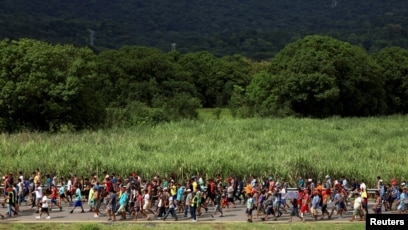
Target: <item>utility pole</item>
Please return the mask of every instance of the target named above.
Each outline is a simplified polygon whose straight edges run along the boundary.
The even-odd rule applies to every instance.
[[[89,40],[91,48],[92,47],[94,47],[94,37],[95,31],[94,31],[90,29],[87,30],[90,32],[90,40]]]

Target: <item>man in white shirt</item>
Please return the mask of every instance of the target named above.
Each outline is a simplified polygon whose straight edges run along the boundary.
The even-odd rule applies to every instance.
[[[40,183],[39,182],[36,184],[36,188],[34,192],[36,199],[35,204],[37,205],[38,209],[36,212],[36,213],[40,213],[39,212],[41,208],[41,200],[43,196],[43,193],[42,188]]]
[[[363,190],[366,191],[366,183],[365,185],[364,180],[361,180],[360,184],[360,188],[362,192]]]
[[[67,198],[70,203],[69,206],[71,206],[72,201],[73,203],[72,195],[73,197],[72,190],[72,182],[70,177],[68,177],[68,179],[66,187]]]
[[[227,189],[227,206],[228,208],[228,203],[232,203],[234,208],[236,207],[234,200],[234,192],[233,185],[234,184],[230,183]]]
[[[24,198],[24,185],[22,180],[20,179],[22,178],[18,178],[18,195],[17,199],[18,206],[21,206],[22,202],[26,202],[27,204],[27,202]]]
[[[48,201],[48,197],[45,195],[41,197],[41,201],[40,202],[41,206],[40,211],[40,215],[36,217],[36,219],[40,219],[43,213],[47,213],[47,215],[46,219],[50,219],[49,211],[48,206],[49,208]],[[39,186],[40,188],[42,187],[40,186]]]
[[[146,210],[147,211],[148,211],[153,214],[155,215],[153,216],[157,216],[157,214],[152,210],[151,210],[149,206],[150,206],[150,196],[147,190],[144,190],[144,193],[143,198],[144,196],[143,206],[141,212],[143,216],[147,216]],[[147,217],[147,220],[150,220],[150,217]]]

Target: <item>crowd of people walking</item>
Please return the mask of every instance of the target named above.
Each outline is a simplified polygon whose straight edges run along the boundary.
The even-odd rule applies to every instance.
[[[278,180],[272,177],[264,178],[258,178],[254,176],[244,179],[232,176],[223,179],[220,175],[206,179],[199,174],[183,180],[171,175],[167,178],[158,175],[152,178],[143,178],[135,173],[122,177],[113,173],[104,172],[101,178],[94,174],[87,177],[74,175],[60,178],[50,174],[43,176],[38,168],[27,178],[21,171],[17,176],[12,173],[3,176],[2,185],[4,189],[2,206],[7,209],[6,214],[0,213],[1,218],[18,216],[23,204],[31,206],[32,211],[37,213],[36,218],[40,220],[44,214],[50,220],[50,210],[63,211],[63,204],[69,207],[69,213],[73,214],[77,208],[81,213],[92,212],[95,219],[104,216],[110,221],[132,219],[136,221],[140,218],[147,220],[160,219],[164,221],[171,217],[176,221],[181,217],[189,219],[194,222],[204,213],[210,212],[212,218],[224,216],[225,209],[233,209],[239,205],[244,205],[248,222],[272,220],[277,220],[288,213],[290,223],[294,217],[304,222],[307,215],[313,220],[331,219],[334,214],[339,218],[343,218],[343,214],[351,210],[353,214],[349,221],[364,220],[366,214],[371,213],[379,214],[386,211],[391,211],[405,214],[408,207],[407,183],[403,181],[399,183],[394,178],[387,183],[378,175],[372,211],[368,210],[368,200],[371,199],[364,180],[357,181],[353,178],[349,180],[344,177],[334,180],[328,174],[323,180],[305,179],[299,177],[295,186],[298,191],[288,191],[289,185],[285,180]],[[87,203],[88,210],[84,208],[83,202]]]

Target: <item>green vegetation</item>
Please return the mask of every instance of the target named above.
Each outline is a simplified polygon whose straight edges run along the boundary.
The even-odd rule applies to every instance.
[[[327,35],[363,47],[370,52],[375,52],[385,47],[394,46],[408,48],[407,30],[408,26],[408,1],[394,0],[349,1],[345,0],[293,0],[289,1],[275,0],[261,0],[243,1],[239,0],[205,1],[177,0],[173,1],[116,0],[83,1],[79,0],[45,2],[41,0],[3,0],[0,4],[0,39],[7,38],[13,39],[30,38],[60,44],[74,44],[80,46],[88,45],[90,41],[88,28],[95,31],[94,50],[118,49],[126,45],[134,45],[154,47],[166,52],[171,50],[171,43],[176,43],[176,49],[182,53],[188,53],[200,51],[208,51],[218,56],[240,54],[255,60],[269,60],[288,43],[311,34]]]
[[[100,99],[100,95],[93,85],[97,78],[95,71],[95,56],[88,48],[76,48],[72,46],[54,46],[35,40],[23,39],[19,41],[12,41],[6,40],[0,41],[0,90],[0,130],[11,132],[26,127],[34,130],[47,131],[58,131],[64,126],[72,126],[78,129],[90,128],[96,126],[104,121],[105,108]]]
[[[257,114],[264,116],[279,115],[277,116],[293,115],[317,117],[326,117],[335,115],[346,116],[366,116],[384,114],[386,110],[384,83],[380,68],[372,58],[362,49],[329,37],[315,36],[309,36],[288,45],[276,55],[271,63],[270,70],[256,75],[248,88],[248,93]]]
[[[271,176],[289,181],[292,185],[299,175],[314,178],[323,178],[327,174],[337,178],[344,175],[348,178],[365,179],[370,187],[376,185],[376,176],[380,175],[386,180],[394,177],[400,180],[408,178],[406,167],[408,160],[406,156],[408,133],[407,126],[408,116],[394,116],[378,118],[330,118],[321,120],[288,118],[278,119],[235,119],[188,120],[159,124],[155,126],[139,126],[132,128],[97,131],[85,131],[78,133],[47,134],[43,133],[21,133],[9,135],[4,134],[0,136],[2,158],[0,166],[3,172],[20,171],[31,173],[37,166],[44,172],[54,172],[59,176],[66,176],[72,173],[85,176],[97,171],[99,175],[105,170],[125,175],[135,171],[146,178],[157,174],[169,176],[172,172],[179,180],[188,178],[194,174],[203,174],[208,178],[219,173],[225,176],[232,174],[243,177],[247,177],[252,174],[258,176]]]
[[[278,117],[289,116],[319,118],[325,118],[333,116],[350,117],[360,117],[399,114],[407,114],[408,93],[407,50],[395,47],[388,48],[375,55],[370,55],[361,48],[326,36],[307,36],[283,48],[271,62],[255,62],[243,56],[237,55],[218,58],[209,52],[199,52],[184,54],[174,51],[167,53],[151,48],[136,46],[127,46],[117,50],[110,50],[95,54],[89,48],[76,48],[71,45],[52,45],[35,40],[23,39],[18,41],[4,40],[0,42],[0,128],[0,132],[49,131],[53,132],[108,128],[136,127],[140,125],[156,125],[160,123],[188,119],[193,120],[198,118],[197,108],[220,108],[214,111],[215,118],[221,117],[222,108],[229,108],[232,117]]]
[[[215,223],[217,224],[205,223],[190,224],[184,223],[159,224],[153,223],[134,223],[130,224],[126,223],[108,224],[80,224],[76,223],[66,224],[59,224],[55,223],[51,224],[6,224],[0,225],[0,230],[7,229],[17,229],[21,230],[28,229],[44,230],[53,229],[63,229],[72,230],[76,229],[85,230],[92,230],[119,229],[123,230],[132,229],[143,227],[143,229],[155,229],[159,230],[163,229],[170,230],[195,229],[200,230],[221,229],[226,230],[232,229],[243,230],[253,230],[274,229],[292,230],[294,229],[311,230],[319,228],[323,230],[325,229],[340,230],[344,229],[353,230],[360,230],[365,228],[365,223],[329,223],[323,222],[325,223],[317,223],[302,223],[280,224],[267,224],[253,223],[249,224],[245,223]]]

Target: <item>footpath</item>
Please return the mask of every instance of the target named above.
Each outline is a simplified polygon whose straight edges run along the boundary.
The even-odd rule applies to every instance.
[[[0,218],[0,223],[43,223],[47,222],[58,223],[109,223],[107,215],[105,215],[95,218],[93,212],[89,212],[89,205],[85,202],[83,202],[85,213],[81,213],[81,208],[76,208],[72,214],[69,212],[73,209],[66,204],[62,205],[63,209],[61,210],[55,206],[50,213],[50,219],[46,219],[46,214],[42,215],[41,219],[36,219],[39,214],[35,213],[36,210],[30,206],[23,204],[18,215],[1,219]],[[229,209],[223,208],[224,216],[219,218],[219,212],[212,219],[211,214],[214,210],[214,206],[208,206],[208,213],[202,208],[202,215],[197,218],[197,222],[213,223],[220,222],[247,222],[244,204],[237,204],[235,209],[231,204]],[[349,206],[349,210],[340,217],[335,211],[331,219],[327,219],[326,215],[324,220],[320,220],[320,215],[317,222],[327,222],[334,223],[349,222],[353,211],[353,209]],[[253,212],[253,222],[278,223],[287,223],[290,219],[290,209],[287,213],[283,212],[283,215],[274,221],[272,215],[268,220],[264,221],[261,220],[262,214],[256,219],[256,209]],[[138,220],[134,221],[132,216],[127,215],[127,220],[120,220],[120,216],[117,216],[117,222],[138,223],[145,223],[149,222],[156,223],[160,223],[164,222],[163,220],[153,216],[151,213],[149,221],[139,215]],[[184,213],[177,213],[178,218],[178,222],[192,223],[192,221],[189,217],[184,219]],[[315,222],[315,221],[311,214],[307,213],[305,216],[305,222]],[[169,215],[165,222],[171,222],[175,221],[173,217]],[[5,215],[7,211],[7,208],[0,208],[0,213]],[[373,203],[369,203],[368,211],[372,211],[372,207]],[[292,222],[300,222],[299,218],[294,217]],[[331,203],[328,208],[329,212],[333,206]]]

